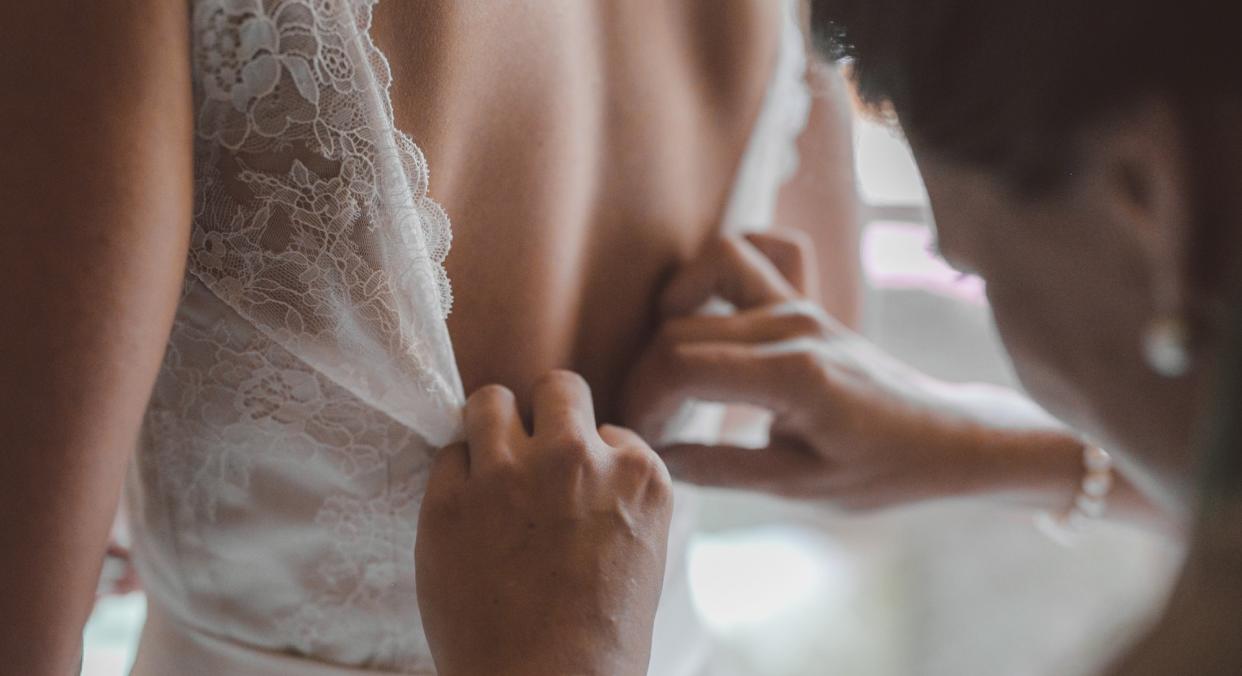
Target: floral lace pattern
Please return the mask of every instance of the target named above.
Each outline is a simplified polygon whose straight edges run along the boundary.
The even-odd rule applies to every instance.
[[[173,549],[152,559],[172,561],[173,571],[156,571],[153,581],[214,566],[213,559],[246,556],[272,557],[277,563],[275,578],[264,578],[264,570],[230,570],[227,581],[190,582],[186,607],[209,613],[216,596],[236,595],[235,583],[270,585],[271,599],[259,599],[251,630],[272,624],[261,642],[306,655],[397,670],[428,670],[431,660],[421,633],[413,582],[413,545],[429,455],[418,435],[360,400],[247,325],[193,279],[185,296],[190,305],[215,304],[218,315],[208,322],[189,314],[177,319],[147,415],[139,461],[146,501],[165,511],[161,519],[147,519],[148,531],[166,522],[166,531],[153,533],[146,546]],[[287,490],[294,503],[306,494],[311,502],[285,525],[278,520],[264,526],[265,538],[238,549],[230,545],[231,529],[253,529],[278,510],[265,506],[257,481],[270,482],[272,477],[295,477],[301,485]],[[184,592],[148,584],[149,594],[175,596]],[[395,459],[414,458],[399,476],[394,476]],[[278,552],[293,549],[306,553],[282,562]],[[235,613],[220,625],[245,623],[244,614]]]
[[[357,612],[343,614],[333,609],[348,608],[354,611],[393,607],[393,593],[405,593],[404,604],[417,606],[415,591],[410,583],[414,564],[415,524],[424,486],[413,481],[368,499],[334,496],[326,500],[314,523],[336,542],[337,556],[326,559],[316,568],[320,588],[313,603],[304,604],[279,624],[281,631],[291,637],[296,645],[307,651],[326,642],[364,643],[371,654],[370,661],[402,669],[428,669],[431,665],[430,653],[422,637],[421,624],[415,612],[388,622],[377,621],[381,614]]]
[[[197,191],[189,270],[221,299],[283,347],[370,404],[427,435],[435,446],[456,435],[453,412],[463,399],[443,318],[451,309],[452,296],[444,265],[452,233],[445,212],[428,196],[428,168],[421,151],[394,124],[387,93],[391,78],[389,67],[368,36],[374,0],[196,0],[193,15],[193,58],[198,108],[196,158]],[[427,419],[445,421],[427,430]]]
[[[146,519],[138,553],[151,596],[203,629],[260,648],[308,655],[324,661],[406,671],[431,669],[413,587],[413,538],[431,450],[455,437],[462,395],[444,320],[452,305],[444,264],[451,238],[448,218],[429,196],[426,158],[392,123],[388,65],[368,36],[374,0],[192,0],[193,70],[196,108],[195,207],[185,292],[146,419],[138,467],[142,477],[137,515]]]

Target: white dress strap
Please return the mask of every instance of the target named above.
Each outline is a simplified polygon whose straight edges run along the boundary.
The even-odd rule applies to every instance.
[[[767,229],[774,215],[781,186],[794,175],[798,166],[797,140],[806,126],[811,105],[811,97],[806,78],[807,62],[807,48],[799,11],[799,0],[783,0],[782,26],[776,64],[760,111],[734,181],[733,189],[726,207],[722,229],[727,235]]]

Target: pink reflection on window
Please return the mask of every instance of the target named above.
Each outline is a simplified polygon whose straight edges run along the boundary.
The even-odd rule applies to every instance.
[[[934,238],[930,227],[917,223],[890,221],[876,221],[869,224],[863,232],[861,256],[864,273],[868,282],[877,289],[917,289],[981,305],[986,304],[984,281],[975,276],[965,276],[948,266],[933,250]]]

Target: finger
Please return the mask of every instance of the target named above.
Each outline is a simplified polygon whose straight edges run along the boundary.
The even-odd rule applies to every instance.
[[[663,292],[661,300],[661,309],[665,316],[683,316],[693,313],[712,297],[719,296],[741,310],[796,299],[798,293],[767,258],[751,244],[740,238],[722,238],[707,247],[703,253],[676,273]]]
[[[455,492],[466,482],[470,469],[469,451],[465,442],[459,442],[440,449],[437,453],[429,471],[427,493],[429,497]]]
[[[806,493],[810,480],[822,473],[824,461],[807,450],[790,446],[775,446],[759,449],[742,448],[727,446],[677,445],[659,451],[672,477],[677,480],[701,486],[758,491],[793,497]]]
[[[614,450],[613,458],[618,462],[618,468],[624,468],[621,473],[629,478],[630,488],[640,495],[644,504],[649,500],[664,501],[671,491],[671,482],[672,478],[662,460],[658,458],[641,436],[628,428],[610,425],[604,425],[599,428],[599,433],[604,442]]]
[[[645,447],[646,443],[637,433],[627,428],[613,425],[602,425],[598,431],[599,435],[606,444],[614,449],[626,447]]]
[[[798,337],[827,337],[835,332],[832,320],[821,308],[809,301],[797,300],[776,305],[753,309],[729,315],[694,315],[667,320],[661,327],[659,339],[674,343],[712,342],[764,343],[780,341]]]
[[[803,295],[808,295],[818,287],[813,246],[808,236],[804,233],[794,230],[776,230],[767,232],[746,234],[746,240],[768,258],[797,292]]]
[[[733,404],[747,404],[765,409],[790,421],[805,421],[815,418],[806,410],[816,405],[810,400],[822,385],[819,374],[823,371],[817,346],[821,342],[798,339],[775,344],[699,343],[673,345],[645,359],[629,378],[624,405],[624,422],[652,439],[661,439],[668,423],[679,418],[688,399]]]
[[[514,450],[525,437],[525,431],[518,411],[514,394],[508,389],[499,385],[488,385],[477,390],[467,400],[464,418],[465,431],[470,457],[470,468],[472,472],[485,471],[497,465],[512,463]]]
[[[780,413],[794,412],[800,402],[793,399],[796,384],[803,382],[815,367],[814,356],[795,346],[746,345],[734,343],[692,343],[673,346],[656,367],[636,374],[637,385],[656,408],[667,406],[675,410],[688,398],[758,406]]]
[[[583,378],[575,373],[563,370],[554,370],[541,377],[534,386],[532,392],[532,402],[535,437],[563,434],[575,435],[597,434],[593,403],[589,386]]]

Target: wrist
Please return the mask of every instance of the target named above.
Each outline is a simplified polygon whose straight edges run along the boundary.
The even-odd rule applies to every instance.
[[[1083,461],[1084,443],[1073,436],[1056,430],[1037,430],[1021,431],[1009,429],[983,431],[977,451],[979,458],[979,475],[975,489],[977,494],[1001,499],[1017,506],[1054,512],[1060,512],[1070,507],[1073,503],[1084,472]]]
[[[1083,462],[1084,443],[1027,399],[1016,392],[988,386],[962,385],[953,387],[947,395],[956,414],[950,417],[941,436],[942,442],[955,446],[964,457],[962,478],[958,488],[960,495],[998,499],[1023,508],[1061,512],[1072,505],[1084,473]]]

